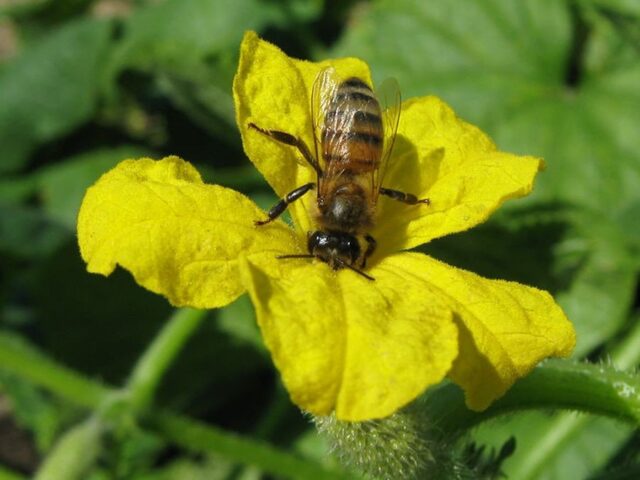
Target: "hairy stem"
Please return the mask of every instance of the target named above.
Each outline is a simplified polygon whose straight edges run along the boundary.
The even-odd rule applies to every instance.
[[[540,471],[555,457],[558,452],[563,450],[563,446],[570,443],[592,425],[593,417],[584,415],[578,416],[568,413],[564,413],[556,417],[543,434],[539,436],[536,450],[525,456],[521,456],[517,461],[510,464],[509,474],[516,478],[526,480],[540,477]],[[640,363],[640,323],[636,319],[634,328],[629,332],[622,342],[610,352],[611,363],[616,367],[622,370],[632,369]],[[629,429],[629,435],[633,432]]]
[[[636,426],[640,424],[640,379],[635,375],[618,371],[611,367],[561,360],[549,360],[535,369],[530,375],[517,382],[504,396],[483,412],[472,412],[466,408],[461,390],[453,384],[448,384],[432,392],[427,399],[425,407],[430,417],[438,420],[438,427],[449,434],[458,435],[484,421],[494,417],[521,410],[540,409],[571,409],[614,418],[630,423]]]

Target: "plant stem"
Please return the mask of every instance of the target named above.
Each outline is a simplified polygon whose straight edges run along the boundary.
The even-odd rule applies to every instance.
[[[525,456],[520,456],[517,462],[511,463],[509,473],[516,478],[525,480],[539,477],[542,469],[549,464],[558,452],[563,451],[563,446],[569,444],[585,432],[593,423],[594,417],[582,415],[578,416],[568,413],[564,413],[557,416],[544,432],[538,437],[536,449]],[[634,327],[627,335],[622,342],[613,349],[610,354],[612,364],[623,370],[628,370],[640,363],[640,323],[636,317],[633,323]],[[628,433],[630,436],[632,432],[630,428]]]
[[[484,412],[471,412],[465,406],[461,390],[452,384],[436,389],[426,400],[425,407],[432,418],[439,419],[439,426],[450,438],[492,417],[519,410],[531,409],[568,408],[616,418],[638,425],[640,421],[640,380],[634,375],[617,371],[610,366],[583,364],[550,359],[527,377],[521,380],[501,399]],[[225,432],[177,415],[151,410],[146,418],[147,424],[170,441],[191,450],[222,454],[232,459],[261,468],[267,472],[295,478],[300,471],[315,473],[308,478],[339,478],[342,474],[256,441]],[[57,364],[17,337],[0,332],[0,364],[2,368],[18,374],[77,404],[97,410],[115,391]],[[186,316],[170,321],[153,345],[136,369],[147,373],[134,375],[145,380],[138,380],[142,392],[153,392],[158,380],[190,333],[196,328],[200,320],[185,312]],[[634,331],[622,347],[621,356],[629,360],[635,350],[640,334]],[[142,405],[149,398],[147,393],[142,393]],[[171,331],[177,332],[177,339],[172,339]]]
[[[189,450],[209,454],[219,454],[244,464],[256,466],[268,473],[289,478],[340,479],[353,478],[341,471],[325,467],[311,460],[305,459],[260,442],[231,433],[190,419],[180,415],[152,410],[144,417],[143,422],[170,442]],[[56,363],[19,338],[0,332],[0,368],[19,375],[73,403],[94,410],[98,410],[109,404],[109,400],[117,397],[122,392],[104,386]],[[298,472],[303,472],[307,476],[302,477]]]
[[[334,470],[328,470],[315,464],[292,455],[285,455],[280,451],[266,443],[246,439],[238,435],[223,431],[177,415],[160,411],[156,411],[146,420],[152,429],[160,432],[178,444],[192,451],[201,453],[214,450],[228,459],[257,466],[273,474],[282,475],[288,478],[307,478],[321,480],[336,480],[354,478],[347,473]]]
[[[458,435],[482,422],[494,417],[519,410],[540,409],[571,409],[615,418],[636,425],[640,424],[640,379],[633,375],[617,371],[611,367],[559,360],[549,360],[537,368],[528,376],[517,382],[504,396],[483,412],[472,412],[466,408],[461,390],[453,384],[449,384],[435,390],[427,397],[425,407],[430,417],[438,420],[438,427],[449,435]]]
[[[101,448],[102,427],[99,421],[94,418],[90,418],[74,426],[59,439],[38,470],[34,480],[56,480],[60,479],[71,480],[81,480],[85,478],[88,471],[93,465],[99,455]]]
[[[18,336],[4,332],[0,332],[0,368],[10,371],[30,380],[35,384],[50,390],[63,397],[72,400],[75,404],[89,408],[96,408],[110,393],[108,388],[99,382],[89,380],[77,373],[55,362],[41,353]]]
[[[153,397],[160,383],[162,377],[184,345],[199,326],[206,315],[206,311],[184,308],[176,311],[158,334],[134,367],[127,386],[132,404],[136,413],[144,410],[152,403]]]

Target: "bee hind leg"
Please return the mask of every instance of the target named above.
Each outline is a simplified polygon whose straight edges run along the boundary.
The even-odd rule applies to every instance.
[[[302,197],[302,196],[317,185],[313,181],[297,188],[290,192],[269,210],[267,220],[255,221],[254,223],[258,226],[266,224],[274,220],[284,212],[290,203]]]
[[[269,137],[277,141],[297,148],[304,158],[316,172],[318,176],[321,176],[322,172],[317,160],[313,156],[304,141],[288,133],[275,130],[267,130],[258,126],[253,123],[249,123],[248,126]]]
[[[379,191],[380,194],[387,196],[393,199],[410,205],[414,205],[420,203],[430,205],[430,198],[419,199],[413,194],[403,192],[396,190],[389,189],[381,187]]]

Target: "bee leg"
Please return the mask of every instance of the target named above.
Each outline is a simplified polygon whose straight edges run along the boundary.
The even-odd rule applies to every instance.
[[[364,253],[362,262],[361,263],[360,268],[363,269],[366,267],[366,263],[368,258],[372,255],[376,248],[377,244],[376,240],[370,235],[368,234],[364,237],[367,242],[367,248]]]
[[[296,147],[305,159],[316,172],[318,176],[322,176],[322,171],[317,161],[313,156],[305,143],[300,139],[292,135],[285,132],[274,130],[266,130],[259,127],[253,123],[249,123],[249,127],[254,129],[265,135],[270,137],[279,142]]]
[[[415,195],[395,190],[385,188],[381,187],[379,191],[380,194],[387,196],[393,199],[410,205],[414,205],[420,203],[430,205],[430,198],[418,199]]]
[[[268,213],[268,220],[257,221],[253,222],[258,226],[266,224],[274,220],[284,212],[289,204],[301,197],[310,190],[314,188],[317,184],[310,182],[290,192],[281,200],[270,209]]]

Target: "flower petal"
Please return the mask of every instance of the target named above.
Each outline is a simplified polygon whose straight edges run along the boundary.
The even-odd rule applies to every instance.
[[[237,121],[246,154],[264,176],[280,197],[297,187],[316,180],[315,173],[295,147],[278,142],[248,127],[249,123],[254,123],[264,129],[282,131],[297,137],[305,142],[310,151],[314,153],[310,98],[314,80],[322,69],[332,65],[340,75],[360,77],[370,81],[368,66],[358,59],[348,58],[317,63],[292,59],[275,46],[258,38],[257,33],[249,31],[245,34],[241,47],[239,66],[234,80],[233,91]],[[304,232],[311,230],[308,212],[311,204],[315,202],[315,195],[311,193],[289,207],[297,228]]]
[[[318,415],[325,415],[335,410],[336,416],[341,420],[359,421],[387,416],[417,397],[425,388],[442,380],[449,370],[457,353],[457,333],[449,309],[415,276],[387,266],[386,260],[381,262],[373,272],[376,278],[374,283],[350,271],[333,272],[323,263],[298,260],[282,263],[279,271],[266,272],[267,268],[252,260],[245,265],[242,272],[257,312],[257,317],[263,336],[294,402],[304,409]]]
[[[531,191],[536,174],[542,168],[542,159],[526,156],[520,156],[499,152],[491,140],[478,128],[459,119],[449,106],[436,97],[423,97],[404,102],[393,156],[384,182],[386,187],[408,192],[431,200],[431,205],[408,206],[382,198],[379,207],[379,223],[374,235],[379,241],[383,250],[408,249],[445,235],[466,230],[484,221],[506,200],[527,195]]]
[[[297,248],[293,232],[282,224],[256,228],[252,222],[264,215],[249,199],[234,191],[218,186],[204,184],[196,170],[188,163],[176,157],[168,157],[159,161],[149,159],[125,160],[104,175],[86,193],[78,216],[78,237],[82,256],[90,272],[109,275],[118,264],[130,271],[139,284],[152,291],[166,296],[173,305],[206,308],[222,306],[232,301],[244,291],[237,270],[237,257],[241,254],[262,257],[266,263],[277,263],[274,252],[289,253]]]
[[[569,356],[575,345],[575,331],[561,309],[547,292],[513,282],[486,279],[472,273],[455,268],[420,254],[408,253],[394,258],[393,265],[399,270],[404,270],[406,275],[412,274],[429,284],[432,291],[439,291],[441,299],[447,299],[454,312],[454,317],[459,330],[459,354],[449,376],[464,389],[468,407],[474,410],[483,410],[504,393],[517,379],[526,375],[542,359],[552,356]]]

